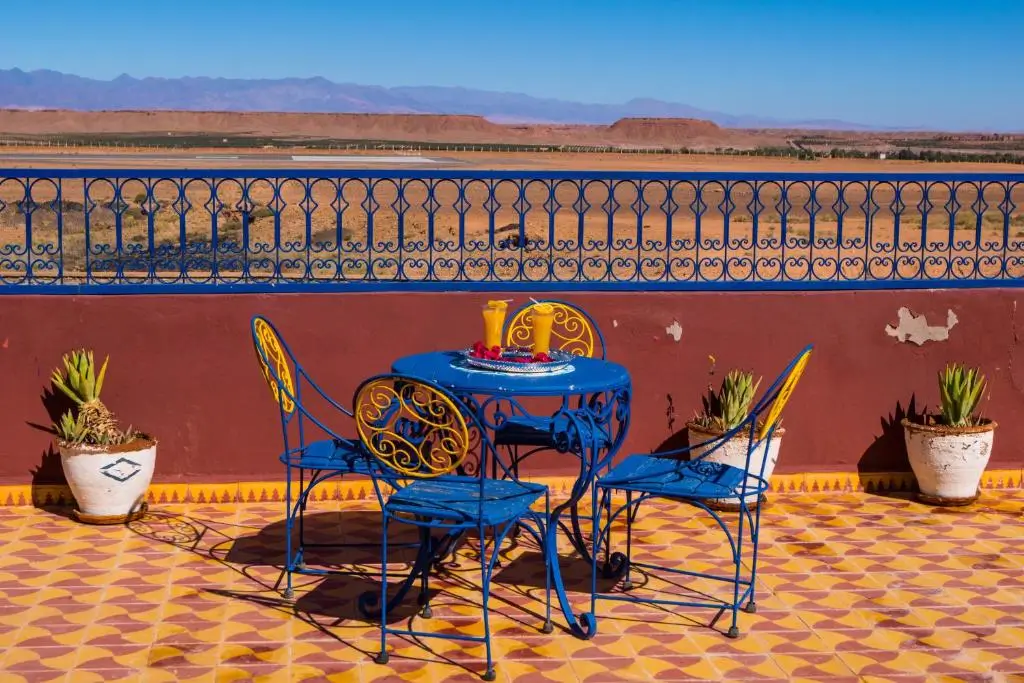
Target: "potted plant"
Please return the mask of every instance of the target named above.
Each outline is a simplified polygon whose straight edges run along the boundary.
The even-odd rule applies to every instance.
[[[918,484],[920,501],[933,505],[954,506],[971,504],[978,496],[980,480],[990,458],[996,422],[977,416],[975,412],[986,387],[985,377],[975,368],[968,369],[959,364],[950,364],[938,375],[941,403],[941,415],[925,415],[920,423],[906,417],[902,420],[908,457]]]
[[[54,369],[51,380],[54,387],[70,399],[75,406],[62,415],[55,426],[63,471],[77,505],[74,515],[80,521],[96,524],[122,523],[140,517],[146,510],[145,495],[153,475],[157,443],[149,437],[130,428],[122,432],[116,418],[99,399],[109,358],[105,359],[97,374],[92,351],[75,350],[63,357],[63,368]]]
[[[695,459],[709,451],[715,444],[699,445],[713,440],[741,424],[749,416],[753,399],[762,379],[754,381],[752,373],[734,370],[726,375],[717,392],[709,385],[707,395],[702,398],[703,410],[687,423],[687,427],[692,447],[691,457]],[[747,453],[750,442],[750,432],[743,429],[708,455],[706,461],[725,464],[745,470],[747,466]],[[770,480],[778,458],[783,430],[780,426],[775,431],[768,448],[764,442],[756,444],[750,458],[748,474],[760,476],[763,468],[763,476],[766,481]],[[704,503],[715,510],[739,510],[739,502],[735,499],[706,499]],[[752,509],[765,499],[763,495],[759,501],[757,492],[745,495],[747,507]],[[748,480],[748,486],[756,486],[756,480]]]

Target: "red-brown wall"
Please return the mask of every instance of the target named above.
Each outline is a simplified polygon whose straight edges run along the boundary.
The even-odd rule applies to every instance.
[[[160,441],[156,481],[247,481],[284,479],[276,457],[281,442],[277,411],[257,368],[248,325],[255,312],[270,317],[312,376],[346,405],[361,378],[388,370],[392,361],[403,355],[433,349],[463,348],[480,336],[480,303],[488,298],[528,299],[525,294],[393,293],[388,294],[65,296],[1,296],[0,310],[0,484],[60,481],[59,462],[50,454],[49,415],[40,397],[63,352],[83,345],[111,358],[103,400],[121,419],[155,435]],[[937,403],[936,372],[949,360],[981,365],[991,381],[986,413],[1001,423],[990,468],[1020,468],[1024,422],[1013,419],[1024,407],[1024,359],[1017,359],[1016,290],[976,290],[815,293],[625,293],[557,295],[589,310],[606,335],[609,357],[624,364],[632,373],[635,393],[627,451],[650,451],[679,432],[697,407],[708,380],[709,354],[717,358],[716,382],[733,365],[754,370],[770,381],[807,342],[816,346],[810,365],[784,416],[787,433],[778,472],[907,470],[899,425],[885,425],[916,394],[918,408]],[[901,343],[884,332],[902,306],[927,317],[929,325],[945,325],[949,309],[959,318],[945,342]],[[538,463],[547,472],[569,472],[573,467],[563,456]],[[678,343],[665,330],[677,320],[683,331]]]

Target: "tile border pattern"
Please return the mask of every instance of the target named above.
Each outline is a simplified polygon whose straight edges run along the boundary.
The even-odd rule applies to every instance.
[[[915,478],[912,472],[888,472],[866,473],[844,472],[774,474],[771,480],[771,491],[779,493],[852,492],[859,491],[870,493],[891,492],[909,492],[915,490]],[[150,504],[171,503],[250,503],[284,501],[286,484],[282,481],[243,481],[223,483],[156,483],[149,487],[147,497]],[[0,506],[56,505],[65,506],[74,504],[68,486],[58,484],[30,485],[0,485]],[[365,500],[374,498],[372,486],[366,479],[334,480],[318,488],[312,498],[317,501]],[[1024,488],[1022,481],[1023,470],[1016,469],[985,471],[981,483],[981,489],[1011,489]],[[569,476],[532,478],[537,482],[547,484],[555,496],[567,495],[575,478]]]

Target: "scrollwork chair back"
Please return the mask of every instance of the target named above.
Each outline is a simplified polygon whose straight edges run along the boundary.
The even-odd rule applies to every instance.
[[[594,320],[583,310],[569,303],[553,300],[546,300],[527,304],[515,312],[507,325],[506,336],[506,346],[530,346],[532,338],[532,322],[533,310],[537,303],[547,303],[554,307],[554,316],[552,328],[552,346],[571,354],[586,357],[596,357],[604,359],[606,354],[604,338]]]
[[[447,393],[424,381],[385,376],[369,380],[360,387],[356,396],[354,414],[358,432],[365,449],[387,468],[402,476],[415,479],[430,478],[452,473],[463,463],[473,444],[472,432],[461,407]]]
[[[296,386],[291,368],[294,361],[273,325],[263,316],[255,316],[252,322],[252,335],[257,358],[264,378],[274,399],[278,404],[283,414],[290,415],[295,411]]]

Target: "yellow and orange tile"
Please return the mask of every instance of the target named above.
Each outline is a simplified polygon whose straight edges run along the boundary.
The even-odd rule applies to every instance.
[[[598,606],[598,636],[583,642],[558,627],[553,634],[541,634],[543,573],[538,553],[525,536],[513,544],[497,573],[490,603],[498,681],[803,680],[1024,680],[1024,547],[1020,535],[1024,490],[986,490],[974,506],[953,511],[928,508],[900,492],[902,479],[855,482],[828,474],[777,485],[762,514],[757,614],[740,613],[741,638],[727,639],[713,611],[603,602]],[[309,561],[356,570],[331,578],[295,577],[296,597],[286,601],[275,588],[283,556],[283,489],[267,486],[166,487],[157,491],[146,518],[125,526],[91,527],[74,522],[56,508],[0,506],[0,681],[472,681],[482,669],[483,646],[459,641],[390,639],[391,659],[386,666],[372,661],[380,642],[376,624],[361,618],[355,604],[362,592],[379,589],[377,550],[315,550]],[[634,559],[698,570],[725,566],[727,545],[692,509],[657,503],[635,522]],[[479,573],[470,542],[453,564],[432,581],[434,618],[418,618],[413,604],[395,617],[422,630],[479,635]],[[323,540],[343,531],[346,540],[375,541],[380,523],[372,500],[359,486],[338,484],[310,504],[308,533]],[[560,550],[570,596],[578,612],[589,609],[589,569],[563,545]],[[636,573],[637,591],[706,587],[703,583]],[[47,491],[51,503],[62,494]]]

